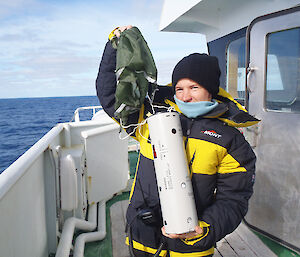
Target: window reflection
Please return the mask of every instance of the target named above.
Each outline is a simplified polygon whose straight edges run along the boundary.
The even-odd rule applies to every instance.
[[[245,98],[245,36],[230,43],[227,50],[227,79],[226,90],[236,99],[243,103]]]
[[[267,52],[266,61],[267,65],[266,76],[266,101],[265,105],[268,110],[275,110],[287,112],[299,112],[300,110],[300,67],[300,29],[298,28],[272,33],[267,36]]]

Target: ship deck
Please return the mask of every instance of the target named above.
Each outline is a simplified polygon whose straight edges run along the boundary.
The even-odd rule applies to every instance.
[[[214,256],[217,257],[274,257],[278,256],[270,250],[244,223],[241,223],[237,229],[232,233],[228,235],[223,239],[217,243]],[[125,215],[128,204],[128,200],[124,200],[115,203],[110,207],[111,226],[113,255],[113,257],[129,257],[130,255],[128,249],[128,247],[124,244],[125,240]]]

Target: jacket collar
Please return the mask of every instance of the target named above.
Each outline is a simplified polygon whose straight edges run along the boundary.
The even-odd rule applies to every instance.
[[[219,87],[219,92],[217,96],[214,98],[220,103],[222,103],[226,105],[228,109],[226,112],[219,116],[217,118],[228,124],[229,126],[238,127],[246,127],[251,126],[258,123],[260,120],[257,119],[248,113],[246,109],[240,104],[227,92],[223,89]]]
[[[219,102],[219,103],[215,108],[205,115],[204,114],[203,118],[217,118],[221,116],[227,112],[229,108],[228,107],[225,103]]]

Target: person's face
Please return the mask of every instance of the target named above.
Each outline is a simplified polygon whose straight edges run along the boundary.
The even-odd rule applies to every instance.
[[[205,88],[196,82],[192,80],[187,78],[183,78],[178,81],[175,87],[175,94],[177,98],[178,99],[184,102],[194,102],[207,101],[211,101],[212,96],[211,95]]]

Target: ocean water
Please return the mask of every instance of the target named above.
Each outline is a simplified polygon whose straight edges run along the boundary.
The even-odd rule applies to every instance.
[[[80,96],[78,97],[61,97],[39,98],[0,99],[0,173],[1,173],[53,127],[58,123],[68,122],[72,119],[74,112],[78,107],[89,106],[95,106],[99,105],[99,99],[95,96]],[[86,120],[91,119],[92,111],[84,111],[80,117],[81,120]]]

